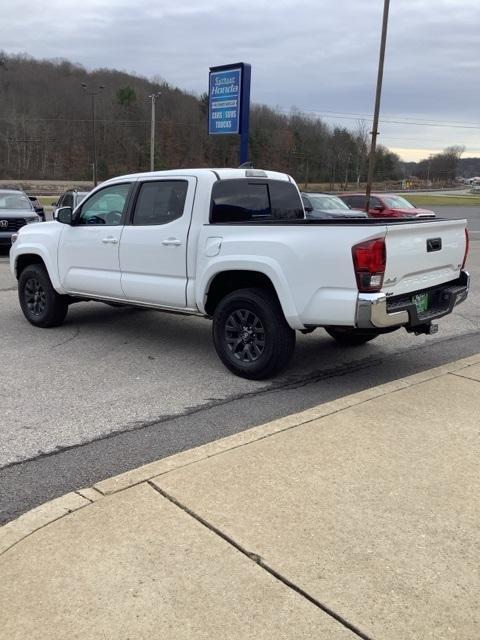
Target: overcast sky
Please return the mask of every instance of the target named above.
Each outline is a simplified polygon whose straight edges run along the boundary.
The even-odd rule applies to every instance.
[[[293,107],[319,114],[330,123],[354,128],[358,119],[365,119],[370,125],[373,108],[383,5],[383,0],[148,0],[51,0],[47,1],[18,0],[3,9],[0,25],[0,47],[8,53],[27,53],[38,58],[65,58],[90,68],[110,67],[150,77],[159,76],[171,84],[199,94],[207,90],[209,67],[239,61],[252,64],[252,101],[279,107],[287,113]],[[463,144],[466,148],[465,156],[480,155],[480,63],[479,48],[480,2],[476,0],[391,0],[382,107],[381,142],[399,153],[403,159],[418,159],[452,144]],[[438,126],[426,126],[425,120]]]

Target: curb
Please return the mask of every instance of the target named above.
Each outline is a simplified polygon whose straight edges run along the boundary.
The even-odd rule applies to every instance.
[[[24,539],[40,529],[64,517],[101,499],[175,470],[271,436],[379,397],[399,391],[448,374],[453,374],[473,365],[480,364],[480,353],[463,359],[381,385],[325,403],[312,408],[244,431],[145,465],[97,483],[93,486],[69,493],[40,505],[0,528],[0,556]]]

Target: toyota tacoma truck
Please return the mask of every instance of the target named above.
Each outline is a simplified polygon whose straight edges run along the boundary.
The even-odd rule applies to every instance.
[[[54,327],[64,322],[70,304],[91,300],[117,305],[132,305],[213,319],[213,342],[219,358],[235,375],[261,380],[277,373],[288,364],[295,346],[296,331],[307,333],[321,326],[339,343],[356,346],[402,327],[416,334],[431,334],[438,328],[433,321],[447,314],[468,296],[469,276],[464,268],[469,246],[465,220],[306,219],[298,187],[290,176],[276,172],[242,168],[163,171],[122,176],[100,184],[76,209],[60,207],[55,221],[23,227],[14,239],[10,254],[11,269],[18,281],[19,304],[28,322],[38,327]]]

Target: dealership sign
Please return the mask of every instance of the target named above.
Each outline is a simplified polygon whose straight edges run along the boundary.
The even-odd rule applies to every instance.
[[[240,134],[240,126],[241,93],[242,81],[242,68],[235,68],[233,69],[210,72],[209,94],[210,98],[209,111],[209,134]]]
[[[249,64],[243,63],[211,67],[209,77],[209,111],[208,126],[209,134],[241,134],[241,162],[247,161],[248,157],[249,116],[250,106],[250,88],[251,68]]]

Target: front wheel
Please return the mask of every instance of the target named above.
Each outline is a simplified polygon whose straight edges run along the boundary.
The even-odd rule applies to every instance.
[[[378,332],[358,329],[350,327],[325,327],[325,331],[340,344],[346,346],[357,346],[362,345],[376,338],[380,333]]]
[[[61,325],[68,311],[68,297],[58,294],[53,287],[47,272],[44,266],[39,264],[32,264],[24,269],[20,275],[18,283],[18,293],[20,305],[24,315],[29,322],[36,326],[44,328]]]
[[[295,345],[295,331],[290,328],[286,321],[275,293],[259,288],[249,288],[232,292],[223,298],[216,308],[213,320],[213,338],[216,352],[227,368],[235,374],[244,378],[260,380],[273,376],[285,367],[291,358]]]

